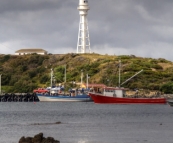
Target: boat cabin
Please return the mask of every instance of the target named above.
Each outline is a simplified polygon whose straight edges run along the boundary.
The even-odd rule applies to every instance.
[[[126,89],[125,88],[121,88],[117,87],[116,88],[112,87],[107,87],[103,88],[103,91],[102,92],[104,96],[117,97],[125,97],[126,93]]]
[[[101,90],[106,87],[108,87],[104,84],[88,84],[88,90],[91,92],[96,92],[101,93]],[[86,87],[86,89],[87,89],[87,88]]]
[[[55,87],[50,88],[52,87],[48,87],[46,88],[50,93],[51,95],[62,94],[64,92],[64,88],[59,86]]]
[[[87,89],[79,88],[81,89],[74,88],[69,90],[70,96],[75,96],[84,95],[88,95],[88,90]]]

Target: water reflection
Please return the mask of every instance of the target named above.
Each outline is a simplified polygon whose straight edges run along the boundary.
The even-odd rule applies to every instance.
[[[78,143],[88,143],[88,141],[86,140],[79,140]]]

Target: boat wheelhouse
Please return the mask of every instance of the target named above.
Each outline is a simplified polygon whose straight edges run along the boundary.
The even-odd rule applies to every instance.
[[[115,97],[125,97],[126,95],[126,90],[128,90],[124,88],[120,88],[116,87],[117,88],[111,87],[106,87],[102,89],[104,90],[100,92],[102,92],[104,96]]]

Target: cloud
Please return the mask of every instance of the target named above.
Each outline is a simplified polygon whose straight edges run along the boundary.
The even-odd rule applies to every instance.
[[[173,10],[172,8],[173,2],[172,0],[128,0],[106,0],[108,1],[100,0],[89,0],[90,9],[87,16],[89,25],[89,29],[91,46],[91,51],[97,52],[103,54],[118,54],[128,55],[132,54],[137,56],[159,58],[165,58],[173,61],[173,58],[169,51],[172,51],[173,43],[172,41],[173,37],[173,18],[172,20]],[[0,1],[0,45],[1,53],[8,54],[14,54],[15,51],[24,48],[42,48],[46,50],[50,53],[67,53],[76,52],[79,21],[79,13],[77,9],[78,4],[78,0],[63,0],[31,0],[27,1],[19,0],[7,0],[3,1]]]

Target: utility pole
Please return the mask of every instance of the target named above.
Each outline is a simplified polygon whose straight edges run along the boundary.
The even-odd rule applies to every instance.
[[[0,95],[1,93],[1,78],[2,74],[0,74]]]

